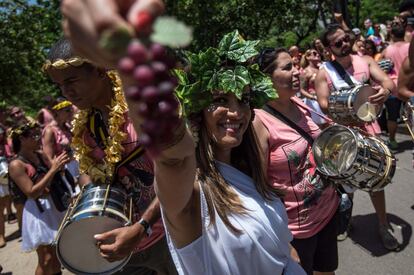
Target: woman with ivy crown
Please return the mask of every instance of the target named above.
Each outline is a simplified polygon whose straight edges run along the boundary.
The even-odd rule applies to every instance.
[[[270,186],[284,192],[284,203],[286,207],[289,223],[289,227],[294,237],[291,245],[296,249],[302,266],[308,274],[333,274],[338,265],[338,256],[336,235],[338,219],[336,213],[339,203],[339,199],[333,186],[324,182],[316,172],[316,166],[311,151],[313,140],[322,132],[311,117],[311,108],[294,95],[300,88],[299,72],[296,68],[287,50],[283,48],[267,48],[261,52],[257,59],[261,70],[272,78],[273,84],[278,94],[277,98],[266,103],[262,110],[256,109],[255,114],[254,126],[263,152]]]
[[[236,30],[223,37],[217,48],[211,48],[197,54],[188,52],[189,72],[176,71],[179,81],[176,94],[182,105],[182,111],[191,126],[189,131],[179,126],[176,135],[181,138],[180,131],[185,131],[184,136],[155,159],[157,192],[162,206],[164,222],[168,233],[170,249],[179,274],[304,274],[303,270],[290,256],[290,243],[292,236],[287,227],[287,216],[283,205],[279,197],[281,193],[267,185],[266,176],[261,163],[260,151],[252,124],[254,107],[259,107],[276,96],[270,78],[260,72],[256,64],[248,65],[248,60],[257,54],[256,47],[259,41],[245,41]]]
[[[118,274],[134,274],[137,270],[151,274],[156,271],[160,274],[176,274],[175,267],[169,254],[159,209],[159,203],[155,195],[153,181],[153,164],[140,144],[138,136],[128,116],[128,110],[123,94],[121,81],[117,73],[96,66],[88,60],[75,54],[69,40],[63,38],[53,45],[44,64],[43,69],[61,90],[63,95],[81,110],[76,114],[72,124],[72,141],[71,145],[74,150],[75,157],[79,162],[81,176],[78,182],[81,186],[88,183],[99,184],[112,183],[125,189],[128,195],[132,197],[134,205],[133,225],[116,229],[100,234],[95,235],[102,257],[110,261],[120,260],[134,252],[129,262]]]

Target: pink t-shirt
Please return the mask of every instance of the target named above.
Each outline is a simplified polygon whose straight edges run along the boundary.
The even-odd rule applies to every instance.
[[[134,213],[133,222],[137,222],[151,203],[155,197],[153,174],[153,164],[149,157],[145,154],[127,165],[120,168],[117,174],[118,178],[116,182],[124,187],[128,193],[132,194],[135,208]],[[124,150],[122,154],[123,158],[127,156],[139,146],[138,136],[129,117],[125,113],[125,119],[126,121],[122,131],[128,134],[127,138],[123,143]],[[156,223],[152,225],[152,232],[151,236],[143,238],[135,250],[135,252],[144,250],[154,244],[164,236],[164,229],[160,218]],[[100,162],[105,156],[105,151],[98,146],[90,131],[86,129],[83,136],[85,144],[95,149],[91,153],[91,157]]]
[[[357,55],[351,55],[352,61],[352,65],[346,71],[351,75],[358,81],[363,84],[368,84],[370,80],[370,72],[368,63],[361,57]],[[366,123],[358,127],[365,131],[371,135],[377,135],[381,133],[381,129],[376,119],[375,121],[370,123]],[[324,70],[326,78],[330,91],[334,91],[335,89],[331,80],[327,72]],[[346,125],[349,126],[351,125]]]
[[[398,77],[400,69],[403,63],[403,62],[408,55],[409,49],[409,43],[404,41],[402,42],[397,42],[388,46],[385,51],[384,58],[392,60],[394,64],[394,66],[393,70],[389,73],[389,77],[393,80],[395,85],[399,84],[398,83]],[[393,91],[393,95],[397,96],[398,92],[395,88]]]
[[[330,185],[320,193],[314,181],[312,182],[314,170],[316,166],[314,162],[309,161],[311,146],[298,132],[272,115],[263,110],[255,110],[255,114],[262,122],[269,132],[269,153],[267,174],[270,182],[273,186],[284,191],[285,195],[283,199],[287,211],[289,222],[288,226],[295,238],[301,239],[310,237],[322,230],[335,214],[339,201],[338,197],[334,188]],[[299,108],[302,115],[298,125],[307,132],[315,139],[321,132],[318,126],[314,123],[308,110],[304,106]],[[300,101],[296,98],[292,98],[293,102]]]

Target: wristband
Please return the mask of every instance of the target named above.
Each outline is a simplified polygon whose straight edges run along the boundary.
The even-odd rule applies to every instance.
[[[150,224],[148,222],[141,218],[138,222],[140,224],[144,227],[144,230],[147,236],[150,236],[152,234],[152,230]]]

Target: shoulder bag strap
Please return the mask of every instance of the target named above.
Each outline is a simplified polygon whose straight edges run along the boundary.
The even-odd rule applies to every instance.
[[[312,145],[314,141],[314,140],[311,135],[304,130],[295,123],[289,119],[281,113],[275,109],[270,106],[266,104],[263,108],[263,110],[264,110],[282,121],[298,132],[298,133],[306,139],[310,145]]]
[[[354,87],[355,85],[355,84],[351,79],[349,75],[345,70],[341,64],[335,60],[330,62],[333,66],[340,76],[350,87]]]

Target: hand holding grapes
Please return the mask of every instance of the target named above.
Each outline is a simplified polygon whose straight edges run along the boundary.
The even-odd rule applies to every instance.
[[[102,38],[103,34],[114,32],[121,30],[128,32],[130,36],[134,36],[134,29],[140,32],[147,32],[153,20],[164,11],[164,3],[160,0],[63,0],[61,4],[61,10],[64,17],[63,24],[65,35],[69,37],[78,54],[105,68],[115,68],[118,61],[120,52],[110,51],[104,48],[100,42]]]

